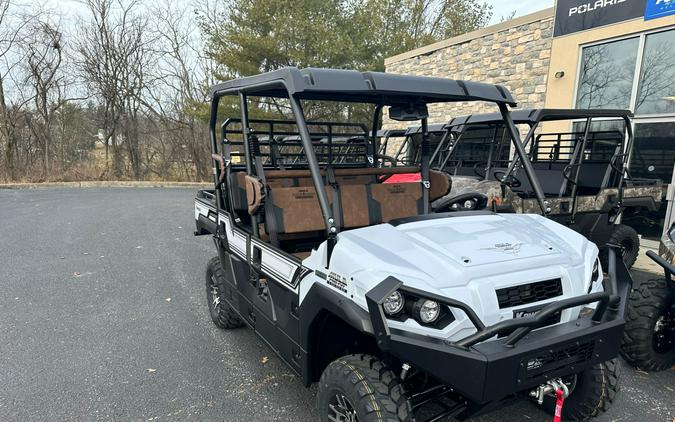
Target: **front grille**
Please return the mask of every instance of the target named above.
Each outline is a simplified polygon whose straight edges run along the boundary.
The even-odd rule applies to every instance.
[[[563,295],[562,288],[561,279],[557,278],[533,283],[504,288],[496,290],[500,309],[514,307],[541,301]]]
[[[519,379],[522,382],[539,377],[544,374],[550,373],[588,361],[593,357],[595,342],[592,340],[587,342],[564,346],[557,349],[542,351],[537,354],[522,359],[520,364]]]

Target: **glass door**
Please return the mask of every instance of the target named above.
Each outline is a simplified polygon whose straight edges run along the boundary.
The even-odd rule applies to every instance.
[[[638,179],[659,179],[663,185],[670,183],[673,176],[673,168],[675,161],[675,121],[665,121],[653,122],[649,120],[640,121],[638,118],[634,123],[635,131],[634,145],[629,167],[630,172],[632,177]],[[624,216],[623,222],[635,228],[645,239],[659,241],[665,224],[667,207],[667,201],[662,201],[658,210],[654,211],[648,211],[644,210],[637,214]]]
[[[673,164],[675,161],[675,121],[667,122],[645,123],[636,120],[635,123],[634,147],[629,168],[631,175],[635,178],[656,179],[660,179],[663,183],[668,184],[672,178],[673,168]]]
[[[577,108],[627,108],[634,112],[634,143],[629,160],[629,170],[633,178],[658,179],[665,185],[671,183],[675,158],[675,82],[675,28],[668,28],[584,46],[581,51],[579,74],[575,102]],[[646,211],[624,214],[623,222],[634,227],[644,238],[656,240],[661,236],[666,216],[666,201],[658,211]]]

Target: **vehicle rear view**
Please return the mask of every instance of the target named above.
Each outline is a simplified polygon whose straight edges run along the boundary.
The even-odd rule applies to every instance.
[[[222,329],[250,326],[307,386],[318,382],[317,409],[321,421],[438,420],[446,416],[463,419],[499,408],[507,401],[521,397],[533,400],[552,412],[558,403],[567,421],[596,416],[612,402],[618,387],[615,361],[624,327],[623,310],[631,279],[615,248],[608,250],[608,277],[604,277],[596,246],[572,230],[539,215],[500,214],[489,210],[432,212],[432,204],[453,189],[448,174],[430,169],[428,106],[439,102],[488,102],[500,111],[510,137],[519,137],[509,111],[516,103],[504,87],[470,82],[346,70],[289,68],[226,82],[212,88],[210,131],[214,166],[214,189],[199,192],[195,202],[196,235],[212,235],[218,254],[207,265],[206,290],[211,318]],[[384,114],[393,121],[421,125],[419,162],[395,167],[376,146]],[[238,98],[238,115],[219,116],[221,97]],[[287,112],[275,119],[253,119],[251,115],[269,111],[270,102]],[[321,121],[309,119],[318,102],[327,102]],[[356,110],[369,113],[365,122],[349,120]],[[419,180],[390,180],[400,174],[419,174]],[[442,410],[428,414],[429,403],[439,404]],[[595,310],[582,314],[587,305]]]

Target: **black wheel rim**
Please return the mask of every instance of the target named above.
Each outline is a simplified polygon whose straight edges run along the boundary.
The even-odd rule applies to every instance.
[[[211,275],[210,280],[207,286],[207,298],[209,302],[209,308],[215,312],[219,311],[220,303],[220,290],[215,279],[215,276]]]
[[[336,392],[328,403],[328,420],[334,422],[358,422],[356,411],[350,401],[340,392]]]
[[[654,328],[654,334],[652,340],[653,344],[653,348],[657,353],[664,354],[673,350],[673,344],[675,340],[675,323],[674,319],[675,313],[672,308],[667,310],[662,315],[657,318]]]

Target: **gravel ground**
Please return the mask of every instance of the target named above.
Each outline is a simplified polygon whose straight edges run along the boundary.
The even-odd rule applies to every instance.
[[[27,190],[0,190],[0,331],[0,421],[51,420],[153,420],[302,421],[315,420],[315,388],[307,389],[250,330],[220,331],[210,322],[206,308],[203,278],[205,264],[215,251],[209,237],[193,237],[193,189],[64,188]],[[597,420],[608,421],[654,420],[671,421],[675,416],[675,370],[649,375],[624,366],[621,392],[610,411]],[[522,402],[476,419],[482,421],[544,421],[552,419],[530,403]],[[639,270],[637,277],[649,276]]]

